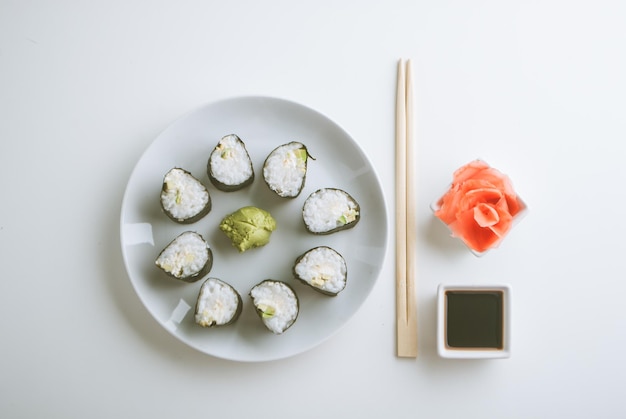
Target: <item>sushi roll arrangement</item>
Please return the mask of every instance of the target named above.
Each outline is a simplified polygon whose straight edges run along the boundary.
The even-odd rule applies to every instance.
[[[335,296],[346,287],[347,277],[347,266],[345,260],[338,252],[331,248],[326,246],[320,246],[310,250],[298,257],[293,268],[294,276],[300,281],[325,295]]]
[[[201,286],[198,296],[195,309],[195,322],[199,325],[205,327],[217,327],[230,324],[236,321],[242,310],[243,303],[240,294],[229,284],[217,278],[209,277]]]
[[[207,188],[189,172],[180,168],[173,168],[166,173],[163,180],[160,196],[161,207],[167,216],[175,222],[183,224],[195,223],[211,211],[211,199]]]
[[[316,234],[330,234],[340,230],[348,229],[354,227],[360,219],[360,207],[357,201],[349,194],[341,189],[331,188],[323,188],[312,193],[304,202],[302,214],[306,229],[310,232]]]
[[[263,170],[263,175],[265,182],[269,188],[279,196],[285,198],[294,198],[298,196],[304,187],[307,171],[307,161],[310,156],[305,145],[299,142],[294,141],[280,146],[274,149],[267,157],[264,163]]]
[[[212,269],[213,259],[212,252],[208,244],[199,233],[188,231],[178,236],[163,249],[156,259],[155,264],[167,274],[172,277],[187,282],[194,282],[198,280],[208,273]]]
[[[282,281],[272,280],[268,279],[261,282],[252,288],[249,295],[252,299],[255,309],[259,317],[267,329],[277,335],[284,333],[296,321],[299,311],[299,302],[295,293],[291,287]]]
[[[241,189],[251,184],[254,179],[254,171],[252,161],[248,153],[244,143],[235,133],[222,137],[210,155],[207,165],[207,173],[212,184],[217,188],[223,191],[230,192]]]
[[[240,294],[234,286],[216,277],[207,277],[213,266],[213,252],[202,236],[194,231],[184,231],[163,248],[154,262],[157,267],[170,277],[189,283],[205,278],[198,291],[193,321],[204,329],[229,325],[237,321],[243,310],[244,303]],[[163,178],[160,197],[161,208],[168,218],[180,224],[190,224],[198,221],[211,211],[211,197],[206,186],[188,171],[174,166]],[[335,188],[322,188],[312,193],[304,201],[301,214],[307,231],[314,234],[323,235],[354,227],[360,221],[360,205],[347,191]],[[255,176],[254,165],[242,140],[236,133],[222,136],[209,155],[206,170],[211,184],[220,191],[235,192],[253,183]],[[347,284],[347,263],[340,253],[328,246],[316,246],[299,255],[292,266],[293,277],[322,295],[335,297],[345,289]],[[263,178],[270,190],[281,198],[292,199],[298,197],[304,188],[309,158],[313,159],[304,144],[294,141],[275,147],[265,159],[263,166]],[[276,335],[281,335],[293,325],[299,315],[300,305],[297,294],[287,282],[267,278],[253,286],[249,291],[252,307],[266,329]],[[241,252],[267,245],[277,226],[276,221],[268,211],[248,204],[223,217],[218,227],[228,238],[234,248]],[[297,209],[293,217],[299,215]]]

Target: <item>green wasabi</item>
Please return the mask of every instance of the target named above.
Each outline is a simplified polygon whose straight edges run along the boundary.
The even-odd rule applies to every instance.
[[[233,245],[241,252],[254,248],[263,246],[269,243],[271,233],[276,229],[276,222],[269,212],[253,206],[247,206],[241,208],[227,216],[222,220],[219,227],[230,239]]]

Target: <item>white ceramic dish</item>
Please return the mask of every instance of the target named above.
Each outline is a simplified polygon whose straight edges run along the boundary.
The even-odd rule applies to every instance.
[[[385,203],[379,180],[369,160],[357,144],[343,129],[323,115],[307,107],[285,100],[266,97],[240,97],[208,104],[180,118],[155,139],[142,156],[131,174],[123,199],[121,215],[121,246],[128,275],[141,301],[158,322],[182,342],[209,355],[231,360],[254,362],[281,359],[309,350],[327,339],[351,318],[369,295],[378,277],[387,247],[387,219]],[[244,299],[244,310],[236,323],[222,328],[206,329],[195,325],[193,317],[197,295],[202,281],[188,284],[166,277],[153,263],[157,255],[174,237],[186,230],[198,231],[209,243],[214,254],[214,264],[209,276],[217,277],[233,285]],[[179,225],[168,219],[161,211],[158,198],[164,173],[176,166],[186,169],[203,182],[210,191],[213,205],[210,213],[195,224]],[[323,187],[334,187],[346,190],[361,204],[361,220],[354,228],[325,236],[317,236],[306,232],[301,214],[302,203],[311,192]],[[239,135],[245,143],[254,164],[255,180],[251,186],[237,192],[220,192],[210,184],[205,170],[209,154],[220,138],[231,133]],[[321,245],[331,246],[343,255],[348,266],[348,285],[336,298],[324,296],[295,281],[291,271],[295,259],[310,248]],[[315,159],[309,162],[305,188],[296,199],[289,200],[273,195],[262,179],[263,160],[274,148],[290,141],[301,141]],[[282,335],[274,335],[264,328],[253,309],[248,294],[253,285],[268,278],[286,281],[293,286],[300,300],[300,314],[295,324]],[[277,221],[278,226],[267,246],[239,253],[219,229],[219,223],[224,216],[245,205],[254,205],[269,211]]]
[[[509,358],[511,354],[511,287],[508,285],[489,285],[485,284],[475,285],[446,285],[442,284],[438,286],[437,317],[437,346],[439,355],[444,358],[473,359]],[[501,293],[501,335],[502,344],[500,348],[470,348],[452,347],[448,345],[447,332],[447,293],[451,291],[465,293]]]

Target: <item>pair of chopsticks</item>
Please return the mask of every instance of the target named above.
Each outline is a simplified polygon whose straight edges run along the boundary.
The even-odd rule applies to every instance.
[[[411,61],[400,60],[398,64],[396,107],[396,311],[397,333],[397,357],[417,357],[417,330],[415,284],[416,226],[415,168],[413,159],[415,154],[413,132],[413,86],[411,66]]]

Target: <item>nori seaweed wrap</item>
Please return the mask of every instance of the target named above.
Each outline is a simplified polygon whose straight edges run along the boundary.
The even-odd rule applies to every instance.
[[[211,200],[209,192],[205,186],[189,172],[180,168],[173,168],[166,173],[163,180],[160,196],[160,200],[161,208],[170,219],[181,224],[188,224],[193,223],[199,220],[211,211]]]
[[[360,207],[357,201],[349,194],[343,190],[335,188],[324,188],[311,193],[304,203],[302,214],[306,229],[311,233],[320,235],[329,234],[354,227],[360,219]]]
[[[214,277],[210,277],[203,282],[199,291],[195,309],[195,322],[202,327],[216,327],[228,325],[234,323],[237,319],[242,311],[243,304],[241,296],[234,287],[224,281]]]
[[[267,157],[263,166],[263,175],[265,182],[269,188],[279,196],[283,198],[294,198],[298,196],[304,187],[307,173],[307,163],[309,158],[312,158],[304,144],[294,141],[275,148]]]
[[[156,266],[168,275],[179,280],[186,282],[196,282],[211,270],[213,262],[213,256],[212,251],[207,243],[199,233],[188,231],[179,235],[166,246],[160,253],[155,261]]]
[[[296,259],[293,269],[294,276],[303,283],[309,286],[315,290],[325,295],[336,296],[345,289],[347,281],[347,266],[343,256],[335,250],[327,246],[320,246],[309,250]]]
[[[236,191],[250,185],[253,181],[255,176],[252,161],[248,153],[244,143],[235,133],[222,137],[211,153],[207,165],[207,174],[212,184],[217,188],[223,191],[228,192]]]
[[[299,311],[299,303],[298,298],[295,292],[286,282],[268,279],[259,283],[252,288],[249,294],[252,299],[257,314],[267,329],[273,333],[278,335],[284,333],[296,321]]]

